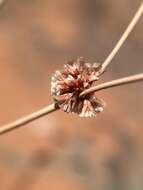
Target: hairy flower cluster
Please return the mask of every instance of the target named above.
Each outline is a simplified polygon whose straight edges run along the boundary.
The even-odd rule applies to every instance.
[[[96,63],[90,64],[92,63],[86,63],[81,57],[76,60],[69,61],[68,63],[64,65],[64,69],[61,71],[56,71],[52,78],[51,87],[51,92],[54,100],[57,105],[66,112],[69,113],[75,113],[82,117],[91,117],[102,111],[104,106],[104,102],[95,97],[94,93],[91,93],[83,97],[79,96],[82,91],[91,87],[93,83],[99,79],[98,77],[100,72],[101,66],[101,65]]]

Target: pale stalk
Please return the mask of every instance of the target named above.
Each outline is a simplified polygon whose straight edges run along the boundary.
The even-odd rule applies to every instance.
[[[94,86],[88,89],[83,91],[80,95],[80,97],[85,96],[90,93],[91,93],[102,90],[118,86],[125,85],[131,83],[138,82],[143,80],[143,73],[139,74],[138,74],[122,78],[114,80],[100,84],[96,86]]]
[[[102,64],[102,69],[100,73],[101,74],[105,71],[107,67],[113,59],[120,49],[126,40],[129,35],[132,31],[137,23],[141,17],[143,13],[143,1],[140,6],[132,20],[123,34],[120,39],[117,43],[113,50],[111,52],[106,59]]]
[[[55,111],[59,109],[55,104],[52,104],[42,109],[27,116],[21,118],[13,122],[6,125],[1,126],[0,129],[0,135],[4,134],[15,129],[23,126],[35,120]],[[133,29],[139,20],[143,12],[143,1],[137,11],[131,22],[113,50],[112,51],[102,65],[101,75],[105,70],[106,68],[115,56]],[[91,88],[84,91],[80,94],[80,96],[84,96],[89,93],[105,89],[117,86],[119,86],[135,82],[143,80],[143,73],[141,74],[135,75],[123,78],[108,82],[92,87]]]

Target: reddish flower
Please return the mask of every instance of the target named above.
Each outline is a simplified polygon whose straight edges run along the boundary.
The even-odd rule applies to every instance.
[[[74,61],[75,60],[73,60],[64,65],[64,69],[61,71],[56,71],[52,78],[51,87],[52,97],[53,95],[54,100],[60,108],[62,108],[65,112],[70,113],[76,113],[80,115],[82,117],[91,117],[102,111],[103,111],[104,103],[103,101],[96,98],[93,92],[83,97],[79,97],[80,93],[84,90],[92,86],[93,83],[99,79],[98,77],[100,73],[101,65],[96,63],[90,64],[92,63],[86,63],[81,57]]]

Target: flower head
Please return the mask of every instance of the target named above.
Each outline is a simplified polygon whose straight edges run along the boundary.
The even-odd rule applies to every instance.
[[[51,87],[51,92],[54,100],[60,108],[62,108],[65,112],[70,113],[76,113],[82,117],[91,117],[102,111],[103,111],[104,103],[103,101],[96,98],[93,92],[83,97],[80,97],[80,93],[84,90],[90,88],[94,82],[98,80],[101,67],[101,65],[97,63],[86,63],[81,57],[76,60],[69,61],[69,62],[64,65],[64,69],[61,71],[56,71],[52,78]]]

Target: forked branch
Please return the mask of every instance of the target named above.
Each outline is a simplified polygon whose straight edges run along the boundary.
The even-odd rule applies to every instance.
[[[4,134],[15,129],[23,126],[37,119],[49,114],[59,109],[55,104],[52,104],[40,110],[20,119],[16,120],[16,121],[6,125],[0,127],[0,135]],[[143,13],[143,2],[142,2],[134,17],[129,25],[125,31],[115,47],[109,55],[102,65],[101,75],[103,73],[109,64],[115,56],[133,29],[141,17],[141,16]],[[83,96],[89,93],[98,91],[109,88],[117,86],[119,86],[143,80],[143,73],[139,74],[123,78],[115,80],[108,82],[103,83],[99,85],[92,87],[91,88],[84,91],[79,95],[82,96]]]

